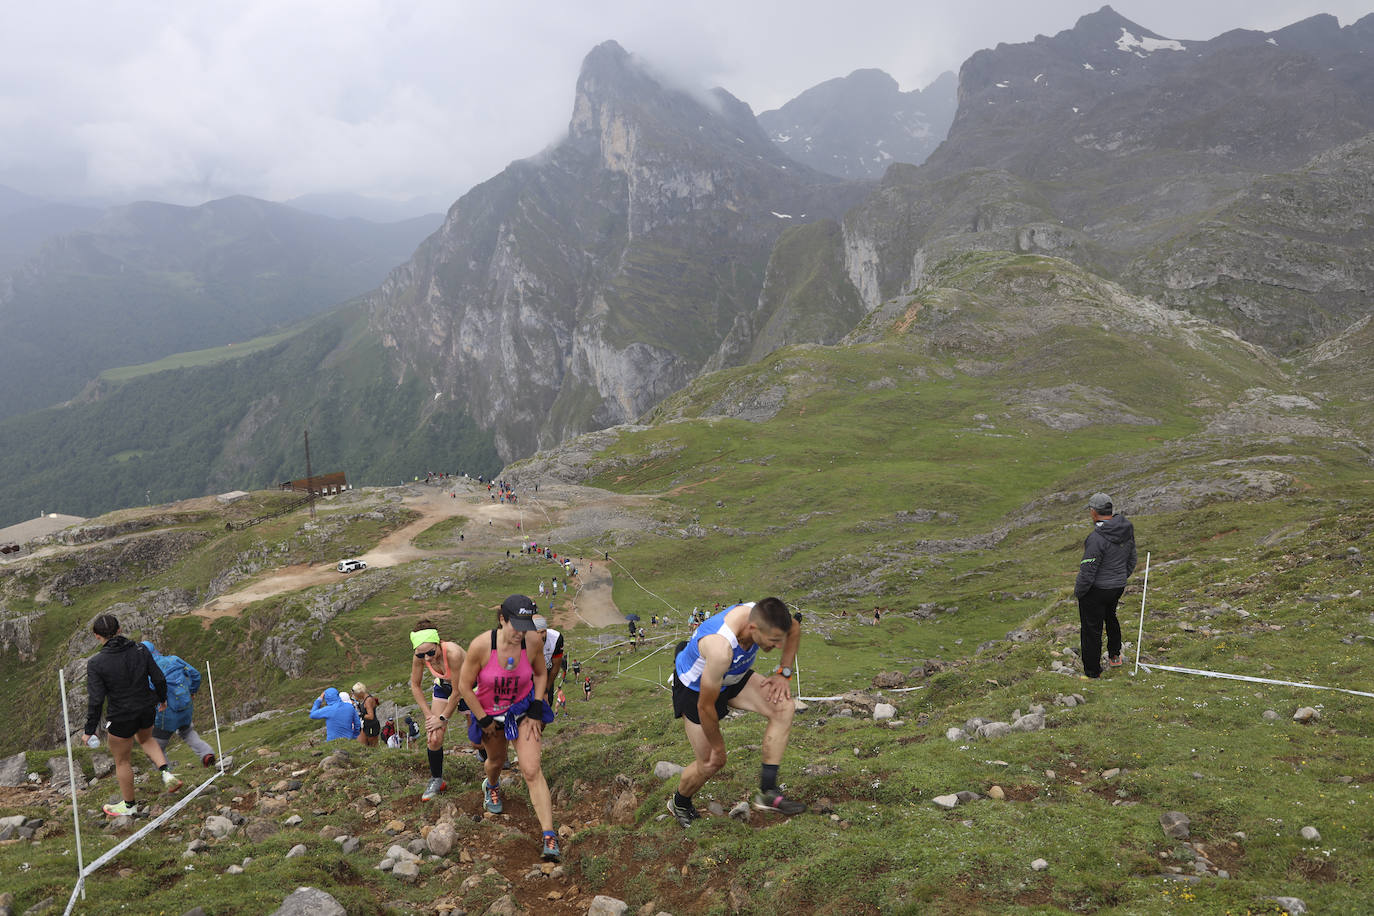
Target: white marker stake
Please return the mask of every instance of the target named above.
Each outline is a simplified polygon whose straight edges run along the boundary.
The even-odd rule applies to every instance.
[[[797,698],[800,699],[802,691],[800,676],[800,669],[799,652],[797,656],[794,660],[794,670],[797,680]]]
[[[1146,595],[1148,588],[1148,580],[1150,564],[1150,553],[1147,551],[1147,560],[1142,591],[1142,596],[1139,627],[1136,648],[1135,666],[1132,674],[1133,676],[1138,673],[1140,666],[1141,642],[1143,635],[1143,623],[1145,608]]]
[[[66,735],[67,757],[69,768],[69,780],[72,799],[72,808],[78,867],[78,885],[81,895],[81,899],[85,899],[83,855],[79,821],[77,792],[75,784],[75,771],[72,751],[66,687],[65,686],[65,672],[59,668],[59,689],[62,700],[64,731]]]
[[[209,661],[205,660],[206,676],[209,688],[212,705],[212,714],[215,726],[217,761],[220,773],[224,774],[224,766],[220,730],[217,713],[217,707],[213,685],[213,678]]]

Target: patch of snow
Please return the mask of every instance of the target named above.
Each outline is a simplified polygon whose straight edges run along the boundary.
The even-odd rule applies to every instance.
[[[1277,41],[1273,37],[1269,37],[1266,41],[1266,43],[1276,46],[1278,45]]]
[[[1039,83],[1043,79],[1045,75],[1044,73],[1040,73],[1033,78],[1033,83]]]
[[[1072,110],[1075,114],[1079,113],[1079,108],[1075,106],[1073,108],[1072,106]]]
[[[736,139],[738,143],[744,144],[745,141],[741,138],[737,137]]]
[[[995,84],[997,88],[1009,88],[1009,82],[999,82]]]
[[[1095,69],[1090,63],[1084,62],[1082,66],[1086,70],[1091,71]]]
[[[789,214],[781,213],[774,211],[770,211],[772,215],[778,218],[783,219],[789,219],[794,218]]]
[[[875,159],[875,161],[890,160],[893,158],[891,154],[884,150],[878,150],[878,155]]]
[[[791,136],[787,134],[778,134],[773,137],[774,142],[781,143],[785,143],[790,141]]]
[[[1117,39],[1116,46],[1119,50],[1127,52],[1135,52],[1138,56],[1143,57],[1157,50],[1169,50],[1182,51],[1187,49],[1182,43],[1171,39],[1158,39],[1146,37],[1138,38],[1123,27],[1121,37]]]

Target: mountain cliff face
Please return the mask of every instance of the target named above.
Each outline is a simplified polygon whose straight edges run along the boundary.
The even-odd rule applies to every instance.
[[[947,71],[923,90],[901,91],[896,81],[881,69],[863,69],[812,87],[780,108],[759,114],[759,124],[786,155],[819,171],[853,180],[879,179],[893,162],[921,164],[946,137],[957,107],[957,77]]]
[[[962,250],[1005,250],[1058,255],[1209,314],[1248,338],[1285,351],[1345,327],[1369,302],[1374,251],[1332,223],[1322,239],[1308,239],[1310,221],[1321,220],[1319,198],[1347,194],[1337,209],[1358,223],[1367,211],[1368,160],[1356,153],[1302,170],[1312,160],[1338,148],[1361,149],[1374,125],[1374,15],[1342,29],[1331,16],[1319,16],[1269,34],[1236,30],[1205,42],[1166,39],[1104,7],[1054,37],[977,52],[961,68],[958,112],[946,141],[921,168],[892,167],[876,192],[845,217],[840,244],[848,277],[868,309],[922,286],[925,265]],[[1233,212],[1249,221],[1250,230],[1217,228]],[[1230,283],[1228,263],[1244,263],[1237,283]],[[1324,259],[1336,254],[1350,261],[1338,268]],[[1325,303],[1316,316],[1308,308],[1318,298]],[[1275,243],[1286,253],[1273,258]]]
[[[442,227],[370,300],[372,324],[408,372],[421,374],[437,393],[458,397],[485,428],[493,430],[503,458],[522,455],[576,432],[630,420],[698,373],[742,314],[756,307],[770,250],[783,228],[803,220],[838,216],[863,190],[812,171],[785,158],[761,131],[747,106],[720,89],[700,97],[666,86],[612,41],[589,53],[581,72],[567,138],[535,158],[517,162],[455,203]]]

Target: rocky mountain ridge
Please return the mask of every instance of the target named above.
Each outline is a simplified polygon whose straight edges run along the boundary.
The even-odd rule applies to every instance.
[[[440,230],[369,299],[373,326],[409,372],[419,373],[437,394],[462,397],[482,425],[494,430],[501,455],[510,459],[575,432],[631,419],[699,373],[740,314],[755,307],[770,249],[784,228],[802,220],[837,216],[863,192],[788,160],[765,136],[746,105],[721,90],[698,96],[666,85],[613,41],[595,48],[583,63],[567,137],[534,159],[518,161],[456,202]]]
[[[943,73],[926,88],[902,92],[895,79],[880,69],[863,69],[812,87],[777,109],[760,113],[757,120],[773,141],[790,157],[817,170],[851,180],[877,180],[893,162],[919,165],[924,162],[945,138],[957,107],[957,77],[951,72]]]
[[[1239,333],[1284,353],[1339,331],[1369,308],[1369,247],[1360,243],[1368,204],[1369,165],[1362,155],[1374,118],[1374,15],[1342,29],[1332,17],[1316,17],[1270,34],[1236,31],[1205,42],[1185,42],[1158,36],[1105,7],[1057,36],[978,52],[960,70],[960,107],[947,140],[922,167],[892,166],[878,189],[844,217],[839,243],[849,281],[867,310],[922,287],[926,265],[966,249],[1051,253],[1224,321]],[[1252,200],[1266,200],[1264,229],[1219,231],[1229,213],[1243,215]],[[1317,241],[1306,236],[1332,206],[1342,213]],[[1184,263],[1211,264],[1215,271],[1189,272]],[[1331,270],[1329,256],[1350,257],[1344,266]],[[1226,264],[1244,264],[1233,283]],[[1315,316],[1308,307],[1319,298],[1325,303]],[[1343,243],[1339,226],[1356,227]],[[1286,251],[1281,258],[1268,255],[1274,245]],[[1284,213],[1272,202],[1290,200]]]

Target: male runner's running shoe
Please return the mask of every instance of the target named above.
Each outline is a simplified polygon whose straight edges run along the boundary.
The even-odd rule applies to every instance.
[[[421,797],[421,801],[429,801],[442,791],[446,789],[447,785],[446,781],[441,778],[436,777],[431,779]]]
[[[487,811],[494,814],[500,814],[503,810],[503,806],[500,793],[499,785],[491,785],[488,780],[484,778],[482,785],[484,800],[484,806]]]
[[[1123,660],[1122,656],[1119,655],[1115,656],[1109,656],[1108,659],[1110,667],[1121,667],[1123,664]]]
[[[752,804],[756,809],[778,813],[788,816],[803,813],[807,808],[804,804],[784,797],[783,793],[776,788],[756,793]]]
[[[137,811],[137,806],[121,801],[116,804],[103,804],[103,810],[105,814],[112,817],[127,816],[133,816]]]
[[[561,860],[561,854],[556,833],[551,831],[543,832],[542,845],[542,858],[555,861]]]
[[[684,806],[677,805],[673,796],[669,796],[667,803],[667,809],[677,820],[682,827],[689,827],[694,820],[699,819],[701,815],[690,801]]]
[[[176,775],[169,770],[162,770],[162,778],[166,792],[175,793],[182,787],[183,783]]]

